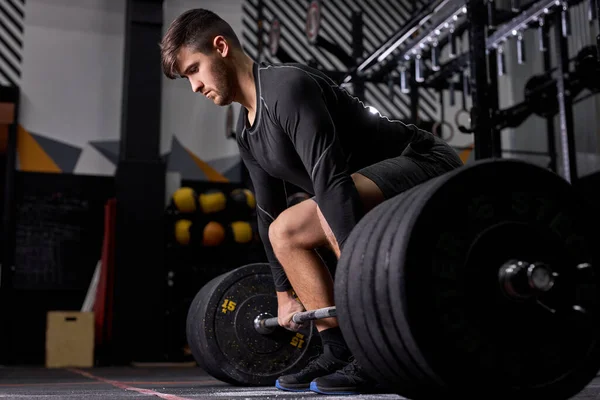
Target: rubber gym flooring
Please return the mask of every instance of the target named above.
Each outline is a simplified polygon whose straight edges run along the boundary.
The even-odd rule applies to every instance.
[[[398,395],[388,394],[349,396],[325,396],[312,393],[293,393],[283,392],[273,388],[246,388],[234,387],[216,380],[197,368],[162,367],[130,368],[56,369],[0,367],[0,399],[28,399],[43,400],[76,399],[94,400],[107,399],[111,400],[124,399],[161,399],[174,400],[197,399],[320,399],[404,399]],[[596,379],[574,399],[600,399],[600,377]]]

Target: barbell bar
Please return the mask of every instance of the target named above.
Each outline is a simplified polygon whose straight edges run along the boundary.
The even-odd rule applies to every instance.
[[[335,305],[328,307],[300,312],[295,313],[291,320],[297,324],[301,324],[305,322],[327,318],[336,317],[337,313]],[[257,331],[262,334],[269,334],[273,332],[275,328],[280,326],[277,318],[267,313],[260,313],[254,320],[254,326]]]

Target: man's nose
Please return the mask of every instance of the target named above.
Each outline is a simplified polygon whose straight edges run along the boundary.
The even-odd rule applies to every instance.
[[[202,92],[202,89],[203,85],[201,82],[192,80],[191,83],[192,89],[194,93],[201,92]]]

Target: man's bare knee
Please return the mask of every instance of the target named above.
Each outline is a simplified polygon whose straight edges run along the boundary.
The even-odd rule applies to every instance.
[[[294,233],[294,227],[284,218],[278,217],[270,224],[269,229],[269,238],[271,245],[275,248],[281,248],[287,246],[293,245]]]
[[[302,202],[282,212],[271,224],[269,228],[269,240],[274,248],[281,248],[298,247],[308,249],[312,249],[323,245],[326,241],[325,235],[320,226],[316,209],[316,204],[313,202]],[[309,204],[314,203],[314,207]]]

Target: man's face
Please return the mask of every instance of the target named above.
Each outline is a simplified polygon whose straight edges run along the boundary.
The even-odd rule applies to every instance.
[[[188,79],[194,92],[198,92],[202,94],[213,101],[216,105],[223,106],[229,105],[233,102],[234,92],[235,74],[232,68],[220,52],[215,51],[208,55],[193,50],[188,47],[183,47],[178,54],[178,63],[181,76]]]

